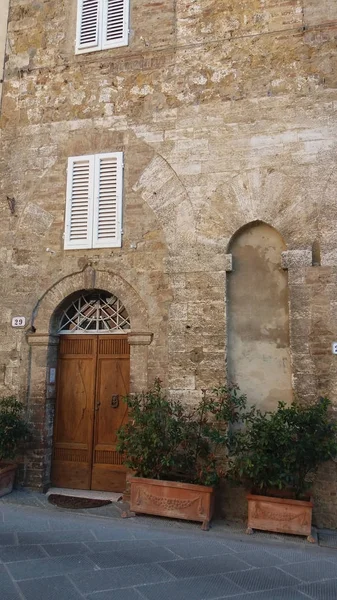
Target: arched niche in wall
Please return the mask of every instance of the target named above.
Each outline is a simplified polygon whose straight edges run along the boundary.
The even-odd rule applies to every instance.
[[[232,255],[233,269],[227,276],[228,380],[237,384],[243,392],[247,394],[248,402],[256,404],[261,409],[273,409],[280,400],[287,402],[292,400],[292,386],[289,333],[288,273],[281,267],[282,252],[287,249],[284,240],[274,228],[262,222],[253,222],[240,229],[230,241],[229,251]]]

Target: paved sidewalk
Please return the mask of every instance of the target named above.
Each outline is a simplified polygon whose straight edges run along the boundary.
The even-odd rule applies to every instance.
[[[120,520],[118,507],[114,507],[112,518],[61,510],[47,505],[36,496],[27,496],[27,503],[14,503],[15,495],[10,502],[0,502],[0,600],[116,600],[204,600],[234,598],[238,600],[302,600],[306,599],[337,600],[337,551],[297,541],[270,538],[261,534],[251,537],[215,526],[210,532],[202,532],[198,525],[143,517],[126,520]]]

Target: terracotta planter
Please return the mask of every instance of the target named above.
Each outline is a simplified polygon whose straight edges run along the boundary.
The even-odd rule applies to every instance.
[[[313,505],[311,500],[305,501],[285,498],[262,496],[250,494],[247,496],[248,504],[248,526],[247,533],[253,533],[254,529],[269,531],[279,533],[283,533],[307,536],[309,541],[314,541],[311,537],[312,511]]]
[[[139,513],[155,515],[166,517],[202,522],[202,530],[209,530],[209,523],[213,515],[214,507],[214,488],[200,485],[188,484],[177,482],[172,482],[142,478],[133,477],[130,479],[131,485],[131,490],[130,509],[135,513]]]
[[[17,468],[17,464],[12,464],[4,463],[0,462],[0,497],[1,497],[12,492]]]

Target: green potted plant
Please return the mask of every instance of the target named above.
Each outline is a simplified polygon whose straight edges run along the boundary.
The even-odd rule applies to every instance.
[[[188,407],[178,400],[173,400],[167,396],[161,386],[159,378],[148,392],[128,396],[125,400],[128,407],[129,421],[118,433],[118,450],[125,456],[125,465],[135,473],[130,480],[130,510],[136,513],[144,513],[182,519],[201,521],[203,530],[207,530],[213,513],[214,503],[214,490],[222,474],[217,455],[220,447],[224,446],[227,433],[226,423],[230,420],[235,422],[238,418],[238,409],[244,401],[236,388],[219,387],[209,394],[205,390],[199,405],[194,408]]]
[[[247,533],[251,533],[255,529],[309,536],[308,541],[314,541],[311,536],[312,510],[313,505],[310,495],[312,478],[319,465],[337,455],[337,424],[330,418],[330,401],[326,398],[322,398],[313,404],[305,405],[294,402],[290,405],[280,402],[277,409],[273,412],[262,413],[254,407],[243,415],[243,427],[233,431],[229,437],[229,474],[236,479],[248,483],[251,487],[251,492],[248,496],[248,526]]]
[[[16,457],[17,453],[18,444],[24,440],[28,434],[28,427],[23,417],[24,406],[12,396],[0,398],[0,497],[1,497],[11,492],[13,488],[17,464],[13,462]]]

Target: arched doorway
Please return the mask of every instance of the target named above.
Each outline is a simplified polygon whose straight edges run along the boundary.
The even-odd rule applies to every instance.
[[[238,384],[241,390],[247,394],[249,402],[257,405],[261,409],[273,409],[278,401],[290,402],[293,395],[292,386],[289,333],[288,273],[282,267],[282,252],[287,248],[280,234],[272,227],[262,222],[253,222],[242,228],[234,235],[228,250],[232,254],[233,268],[227,279],[228,376],[229,380]]]
[[[53,317],[54,327],[59,335],[54,432],[51,478],[53,486],[77,489],[86,489],[122,492],[125,487],[125,470],[121,455],[116,451],[117,431],[127,418],[126,404],[121,399],[129,392],[130,370],[130,348],[127,337],[130,326],[130,320],[126,308],[117,297],[103,290],[77,292],[66,299],[58,308]]]

